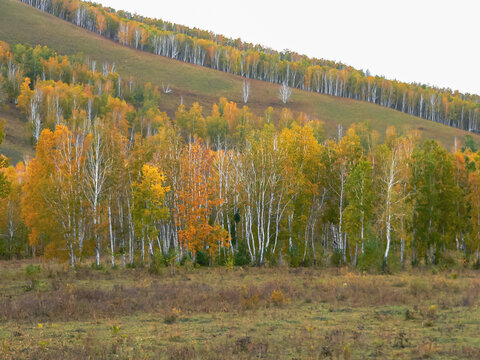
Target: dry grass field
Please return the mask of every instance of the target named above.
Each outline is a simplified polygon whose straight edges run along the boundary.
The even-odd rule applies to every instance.
[[[173,277],[166,268],[154,274],[145,269],[95,269],[83,267],[74,270],[59,264],[36,264],[29,261],[13,261],[0,263],[0,357],[7,359],[237,359],[452,359],[480,358],[480,340],[478,332],[480,324],[480,280],[476,271],[461,268],[440,272],[429,269],[415,269],[394,275],[363,274],[346,268],[197,268],[179,267]]]

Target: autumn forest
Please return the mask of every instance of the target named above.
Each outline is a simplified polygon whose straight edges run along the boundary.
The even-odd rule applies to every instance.
[[[310,58],[289,50],[279,52],[262,46],[244,42],[240,39],[232,39],[208,31],[141,16],[91,3],[75,0],[19,0],[29,5],[127,46],[144,51],[248,78],[261,80],[313,92],[365,101],[454,127],[474,132],[479,132],[480,110],[480,98],[478,94],[463,94],[457,91],[414,83],[406,83],[373,75],[368,71],[359,70],[344,64],[322,59]]]
[[[172,119],[158,108],[158,101],[165,91],[151,84],[137,85],[134,78],[122,79],[110,63],[97,64],[94,60],[59,55],[45,47],[0,43],[1,100],[20,109],[27,122],[26,130],[36,147],[36,157],[5,168],[2,174],[2,228],[1,256],[5,258],[39,256],[63,260],[74,266],[94,255],[98,267],[104,257],[113,265],[129,266],[190,261],[203,265],[225,264],[240,265],[287,264],[291,266],[319,265],[326,262],[387,269],[389,264],[442,264],[456,252],[468,263],[477,264],[479,260],[480,212],[480,163],[474,139],[468,135],[464,144],[451,153],[433,140],[422,139],[419,132],[400,134],[391,126],[384,135],[371,129],[368,122],[355,124],[348,129],[339,128],[337,139],[326,139],[321,121],[309,118],[301,112],[296,118],[286,106],[277,118],[272,108],[266,108],[263,116],[255,116],[248,107],[221,98],[204,117],[204,109],[196,103],[188,107],[181,103]]]
[[[81,0],[0,0],[0,359],[146,359],[205,360],[289,359],[480,359],[480,152],[480,96],[420,82],[404,82],[339,62],[311,57],[289,50],[281,51],[239,39]],[[234,4],[155,2],[139,1],[124,6],[144,14],[170,16],[168,9],[201,19],[215,30],[215,20],[239,18],[269,41],[290,44],[284,29],[296,36],[294,45],[308,53],[333,54],[358,65],[365,55],[372,69],[389,69],[378,65],[384,58],[397,75],[457,86],[464,89],[476,89],[468,40],[473,44],[475,31],[467,31],[474,6],[430,1],[396,4],[374,0],[331,2],[299,1],[291,5],[263,2]],[[264,17],[259,21],[241,16],[244,9]],[[302,47],[299,36],[318,47]],[[329,28],[326,15],[333,18],[335,29]],[[392,55],[385,40],[395,43]],[[292,23],[279,21],[285,13]],[[458,56],[449,68],[450,55]]]

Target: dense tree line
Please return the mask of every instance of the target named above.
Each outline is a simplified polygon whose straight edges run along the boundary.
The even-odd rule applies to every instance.
[[[296,117],[286,107],[276,117],[271,107],[260,117],[222,97],[205,118],[203,108],[196,103],[188,107],[181,104],[172,120],[158,108],[160,91],[152,85],[133,86],[131,79],[124,82],[108,64],[100,72],[92,62],[87,64],[78,59],[59,56],[47,48],[1,45],[0,49],[1,87],[7,89],[4,101],[16,103],[28,121],[28,130],[36,144],[36,157],[12,167],[2,160],[0,182],[0,253],[2,257],[41,255],[67,260],[73,266],[94,255],[98,266],[106,256],[111,264],[134,265],[163,261],[169,263],[190,258],[201,264],[276,264],[285,262],[293,266],[317,264],[328,258],[333,262],[363,266],[373,262],[387,267],[390,262],[439,264],[458,252],[467,261],[478,262],[480,241],[480,159],[471,137],[467,138],[466,147],[451,154],[434,140],[421,140],[419,133],[397,134],[394,128],[388,128],[383,140],[367,123],[354,124],[336,139],[325,139],[322,123],[300,114]],[[15,68],[14,77],[8,74]]]
[[[157,19],[152,19],[123,11],[118,11],[96,4],[78,1],[56,0],[20,0],[23,2],[125,45],[175,59],[246,77],[289,86],[294,88],[370,102],[447,125],[475,132],[479,132],[480,109],[479,96],[415,83],[406,83],[395,80],[388,80],[381,76],[372,76],[367,72],[336,62],[307,57],[287,50],[279,52],[261,46],[243,42],[239,39],[230,39],[214,33],[167,22]]]

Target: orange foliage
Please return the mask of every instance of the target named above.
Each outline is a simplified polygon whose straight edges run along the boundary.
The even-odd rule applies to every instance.
[[[179,203],[177,210],[176,217],[177,226],[181,227],[178,233],[180,242],[183,247],[195,254],[198,251],[206,251],[212,256],[217,252],[220,246],[227,247],[230,243],[230,237],[227,231],[217,225],[211,225],[211,214],[212,208],[220,205],[221,200],[218,200],[215,175],[212,172],[212,166],[214,159],[214,152],[207,148],[196,138],[195,142],[189,145],[185,148],[180,160],[182,170],[178,195]]]

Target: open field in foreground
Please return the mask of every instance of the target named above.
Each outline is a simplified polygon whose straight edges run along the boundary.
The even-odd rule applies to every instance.
[[[174,277],[165,268],[158,274],[153,274],[144,269],[116,269],[94,270],[89,268],[69,269],[57,264],[43,264],[38,267],[26,262],[2,262],[0,273],[0,357],[8,359],[30,358],[35,359],[122,359],[126,358],[187,359],[313,359],[412,358],[459,359],[480,357],[480,340],[478,333],[480,322],[480,280],[477,272],[470,270],[445,271],[434,275],[429,269],[394,275],[368,275],[351,272],[347,269],[332,269],[244,268],[178,269]]]

